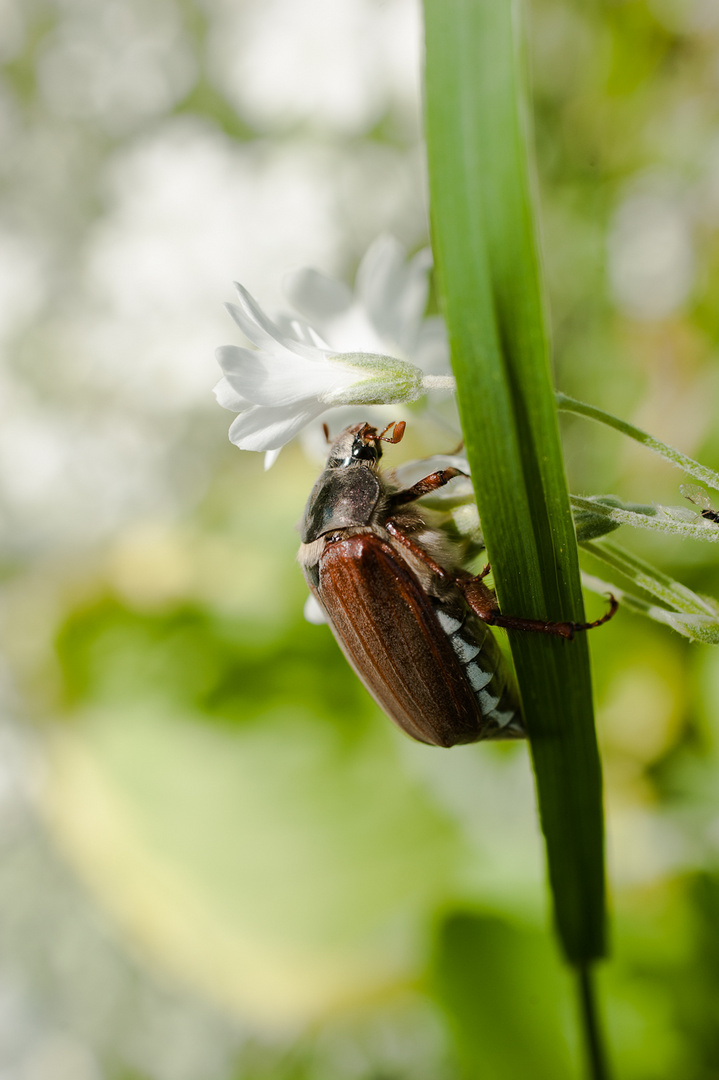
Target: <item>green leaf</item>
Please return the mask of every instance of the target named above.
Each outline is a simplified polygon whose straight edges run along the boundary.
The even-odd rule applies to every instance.
[[[696,514],[691,522],[686,520],[688,512],[684,508],[661,507],[654,505],[624,504],[614,496],[599,496],[589,497],[571,496],[571,506],[576,513],[587,515],[588,519],[604,519],[608,527],[604,532],[611,531],[611,526],[628,525],[639,528],[650,529],[691,539],[697,539],[715,543],[719,542],[719,529],[713,524]],[[583,534],[580,539],[583,543],[585,538]],[[595,535],[602,535],[598,530]]]
[[[448,326],[462,422],[484,535],[504,613],[547,619],[584,621],[576,541],[565,479],[551,379],[521,98],[512,4],[490,0],[426,0],[426,118],[433,241],[440,296]],[[556,922],[566,956],[580,966],[605,953],[605,900],[601,771],[595,735],[587,640],[581,633],[571,643],[546,635],[509,632],[532,749],[541,819],[545,837]]]

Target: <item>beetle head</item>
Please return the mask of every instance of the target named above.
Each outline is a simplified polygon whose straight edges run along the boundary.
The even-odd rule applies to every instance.
[[[356,464],[363,464],[371,468],[377,465],[382,455],[382,442],[395,444],[401,441],[406,425],[404,421],[390,423],[381,432],[367,423],[356,424],[346,429],[332,442],[327,464],[327,468],[341,468]],[[391,428],[391,435],[387,434]]]

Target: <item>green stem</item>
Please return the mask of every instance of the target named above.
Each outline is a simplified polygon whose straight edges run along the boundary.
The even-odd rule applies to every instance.
[[[597,543],[589,540],[582,547],[634,583],[654,598],[679,612],[716,617],[716,610],[712,603],[699,596],[632,553],[610,542]]]
[[[582,541],[582,547],[592,555],[605,563],[665,607],[658,606],[620,588],[589,575],[583,574],[583,582],[586,587],[603,594],[610,592],[628,609],[671,627],[691,640],[714,645],[719,645],[719,606],[712,600],[694,593],[680,583],[673,580],[635,555],[607,541],[600,542]]]
[[[584,1036],[587,1067],[587,1074],[590,1080],[609,1080],[609,1074],[604,1044],[595,1000],[592,968],[586,963],[577,968],[580,1013]]]
[[[719,475],[711,470],[631,424],[621,420],[602,410],[578,401],[560,392],[555,392],[555,398],[559,409],[589,418],[606,425],[637,441],[687,473],[715,490],[719,490]]]

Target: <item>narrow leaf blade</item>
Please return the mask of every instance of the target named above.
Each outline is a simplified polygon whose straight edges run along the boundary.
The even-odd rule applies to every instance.
[[[433,239],[440,292],[448,326],[462,420],[483,529],[504,613],[556,620],[584,621],[577,550],[563,466],[551,380],[524,124],[520,101],[513,4],[494,0],[426,0],[426,119]],[[545,836],[557,927],[568,959],[582,965],[605,951],[605,900],[601,769],[595,737],[587,641],[580,633],[572,643],[540,634],[509,633],[532,746],[541,820]]]

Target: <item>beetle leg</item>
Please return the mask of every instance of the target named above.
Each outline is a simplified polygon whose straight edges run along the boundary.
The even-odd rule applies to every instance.
[[[599,619],[588,623],[562,622],[525,618],[502,614],[499,609],[494,591],[484,584],[483,579],[490,571],[489,563],[478,576],[453,575],[437,563],[421,546],[416,543],[391,519],[385,523],[385,527],[395,540],[408,549],[417,558],[423,561],[429,569],[444,581],[454,583],[462,593],[467,603],[477,616],[488,624],[504,628],[551,634],[572,640],[576,632],[586,631],[604,624],[612,618],[618,608],[618,602],[613,595],[609,596],[610,606],[608,612]]]
[[[429,475],[408,488],[395,494],[391,498],[391,505],[396,507],[415,500],[438,489],[446,484],[457,475],[468,475],[457,468],[452,467],[437,471]]]
[[[456,583],[471,609],[484,621],[491,625],[514,629],[552,634],[571,640],[576,632],[589,630],[605,623],[612,618],[618,607],[618,603],[614,596],[610,595],[610,609],[603,617],[589,623],[561,622],[554,622],[537,619],[530,619],[501,614],[498,608],[495,593],[482,583],[485,571],[477,577],[471,578],[457,578]]]
[[[431,571],[446,582],[451,582],[455,579],[448,571],[437,563],[421,546],[416,543],[393,521],[390,519],[385,522],[385,528],[396,541],[404,546],[416,557],[426,564]]]

